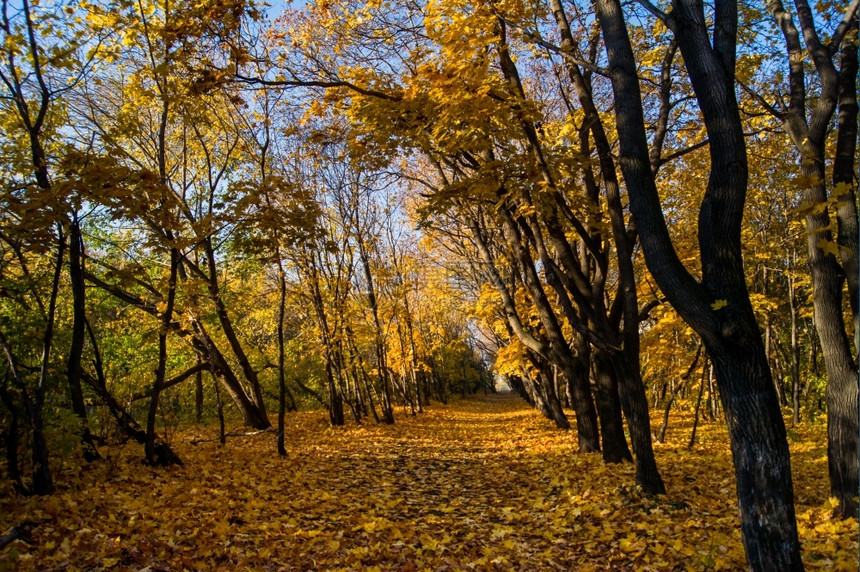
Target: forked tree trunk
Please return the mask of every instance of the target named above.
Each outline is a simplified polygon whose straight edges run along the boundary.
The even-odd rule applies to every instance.
[[[700,334],[713,362],[730,431],[742,533],[749,566],[754,570],[802,570],[794,508],[793,490],[785,428],[763,346],[745,283],[740,234],[747,183],[747,162],[743,130],[734,89],[737,19],[737,5],[729,0],[714,1],[714,38],[710,37],[702,3],[692,0],[674,0],[671,15],[661,15],[678,42],[709,135],[711,170],[699,217],[699,242],[703,280],[698,283],[678,258],[667,228],[650,161],[637,68],[620,0],[596,0],[595,4],[605,44],[614,94],[620,163],[647,265],[659,286],[683,319]]]
[[[826,395],[828,415],[828,463],[832,494],[840,501],[836,512],[842,516],[856,515],[858,486],[858,403],[857,366],[848,337],[842,306],[844,284],[848,278],[849,304],[856,329],[858,323],[858,231],[854,166],[857,134],[856,78],[857,74],[857,2],[848,6],[842,23],[834,32],[829,46],[819,40],[818,24],[807,1],[795,0],[800,32],[780,0],[771,0],[768,5],[783,35],[789,64],[789,104],[785,112],[778,114],[801,156],[800,174],[807,185],[802,191],[802,205],[806,211],[807,249],[813,289],[814,323],[818,333],[828,377]],[[828,203],[825,154],[826,144],[834,113],[838,109],[839,113],[836,138],[836,155],[833,166],[834,198],[840,201],[833,212]],[[808,89],[806,60],[812,60],[820,89],[813,102]],[[832,229],[832,213],[836,219],[838,234],[835,238]],[[840,53],[840,71],[835,66],[833,56]]]

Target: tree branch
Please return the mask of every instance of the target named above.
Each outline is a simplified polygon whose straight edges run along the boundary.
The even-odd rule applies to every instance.
[[[832,35],[830,40],[829,47],[831,54],[835,54],[838,50],[844,37],[851,25],[851,21],[857,17],[858,9],[860,6],[860,0],[853,0],[851,4],[847,7],[843,18],[837,26]]]
[[[658,8],[648,0],[636,0],[639,4],[655,17],[664,23],[671,31],[675,32],[675,22],[671,15],[665,13]]]
[[[235,73],[234,78],[239,82],[251,85],[260,85],[268,87],[319,87],[327,89],[344,87],[362,95],[379,98],[389,101],[398,102],[403,100],[402,97],[375,90],[363,88],[352,83],[341,80],[333,81],[311,80],[270,80],[245,76]]]
[[[179,384],[197,373],[210,370],[210,362],[201,362],[175,377],[163,383],[160,388],[160,392],[164,390]],[[131,402],[151,397],[154,390],[151,389],[143,393],[134,394],[129,400]]]

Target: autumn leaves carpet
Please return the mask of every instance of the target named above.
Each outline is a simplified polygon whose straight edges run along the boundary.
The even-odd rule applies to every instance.
[[[139,446],[106,449],[109,460],[88,466],[58,459],[58,493],[36,500],[14,497],[8,488],[0,488],[0,534],[22,521],[37,521],[30,546],[17,541],[0,553],[0,569],[33,570],[470,570],[695,570],[744,569],[744,558],[737,523],[732,473],[724,427],[718,423],[700,424],[699,445],[687,452],[691,420],[681,412],[671,418],[666,443],[656,445],[658,463],[669,491],[665,497],[649,498],[635,491],[631,464],[606,466],[598,455],[577,455],[574,434],[558,431],[515,396],[491,395],[444,406],[436,404],[415,418],[399,411],[395,426],[366,425],[329,428],[322,413],[301,413],[288,416],[286,459],[275,455],[275,437],[271,433],[194,445],[191,439],[213,436],[213,428],[181,430],[172,440],[186,466],[157,471],[142,465]],[[823,426],[808,425],[791,432],[800,533],[807,568],[857,570],[857,524],[829,519]]]

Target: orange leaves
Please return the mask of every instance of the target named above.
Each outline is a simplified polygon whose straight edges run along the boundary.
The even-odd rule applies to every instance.
[[[671,419],[666,443],[656,445],[657,459],[669,491],[665,497],[645,497],[633,485],[633,465],[604,465],[599,455],[576,454],[575,435],[557,431],[514,396],[491,396],[446,407],[433,405],[424,415],[400,418],[395,426],[365,425],[326,430],[321,413],[300,413],[287,417],[287,458],[275,458],[272,433],[229,441],[224,448],[213,443],[191,446],[189,430],[177,437],[176,449],[188,465],[158,472],[141,466],[137,446],[111,449],[109,462],[81,467],[68,466],[58,480],[60,491],[53,497],[22,499],[3,489],[0,498],[0,529],[26,520],[40,520],[32,546],[17,543],[0,554],[0,569],[43,570],[90,567],[115,570],[158,569],[254,569],[419,570],[454,569],[733,570],[745,568],[734,496],[734,484],[725,428],[714,424],[700,425],[701,446],[687,452],[690,418]],[[857,521],[835,521],[829,517],[822,425],[799,427],[793,445],[799,530],[809,569],[856,570]]]

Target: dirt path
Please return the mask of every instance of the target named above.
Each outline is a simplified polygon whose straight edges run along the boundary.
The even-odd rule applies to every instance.
[[[60,474],[58,494],[44,499],[19,499],[0,488],[0,525],[4,530],[24,520],[39,520],[32,548],[17,542],[0,555],[0,567],[21,569],[204,570],[316,570],[367,569],[410,570],[517,569],[696,570],[745,568],[737,525],[734,492],[724,430],[715,424],[701,427],[701,447],[686,453],[689,425],[682,417],[671,424],[666,445],[657,446],[658,461],[670,494],[653,500],[635,491],[632,465],[605,466],[598,455],[576,455],[574,434],[557,431],[515,396],[494,395],[430,409],[416,418],[398,411],[396,426],[368,425],[329,429],[322,413],[303,413],[288,417],[288,458],[276,457],[273,433],[232,440],[223,448],[216,443],[188,444],[198,434],[182,433],[173,440],[187,466],[164,471],[142,466],[136,445],[109,451],[111,461],[82,469],[68,464]],[[799,477],[798,504],[807,566],[856,570],[856,524],[832,522],[826,516],[826,478],[819,478],[821,446],[795,449],[794,460]]]

